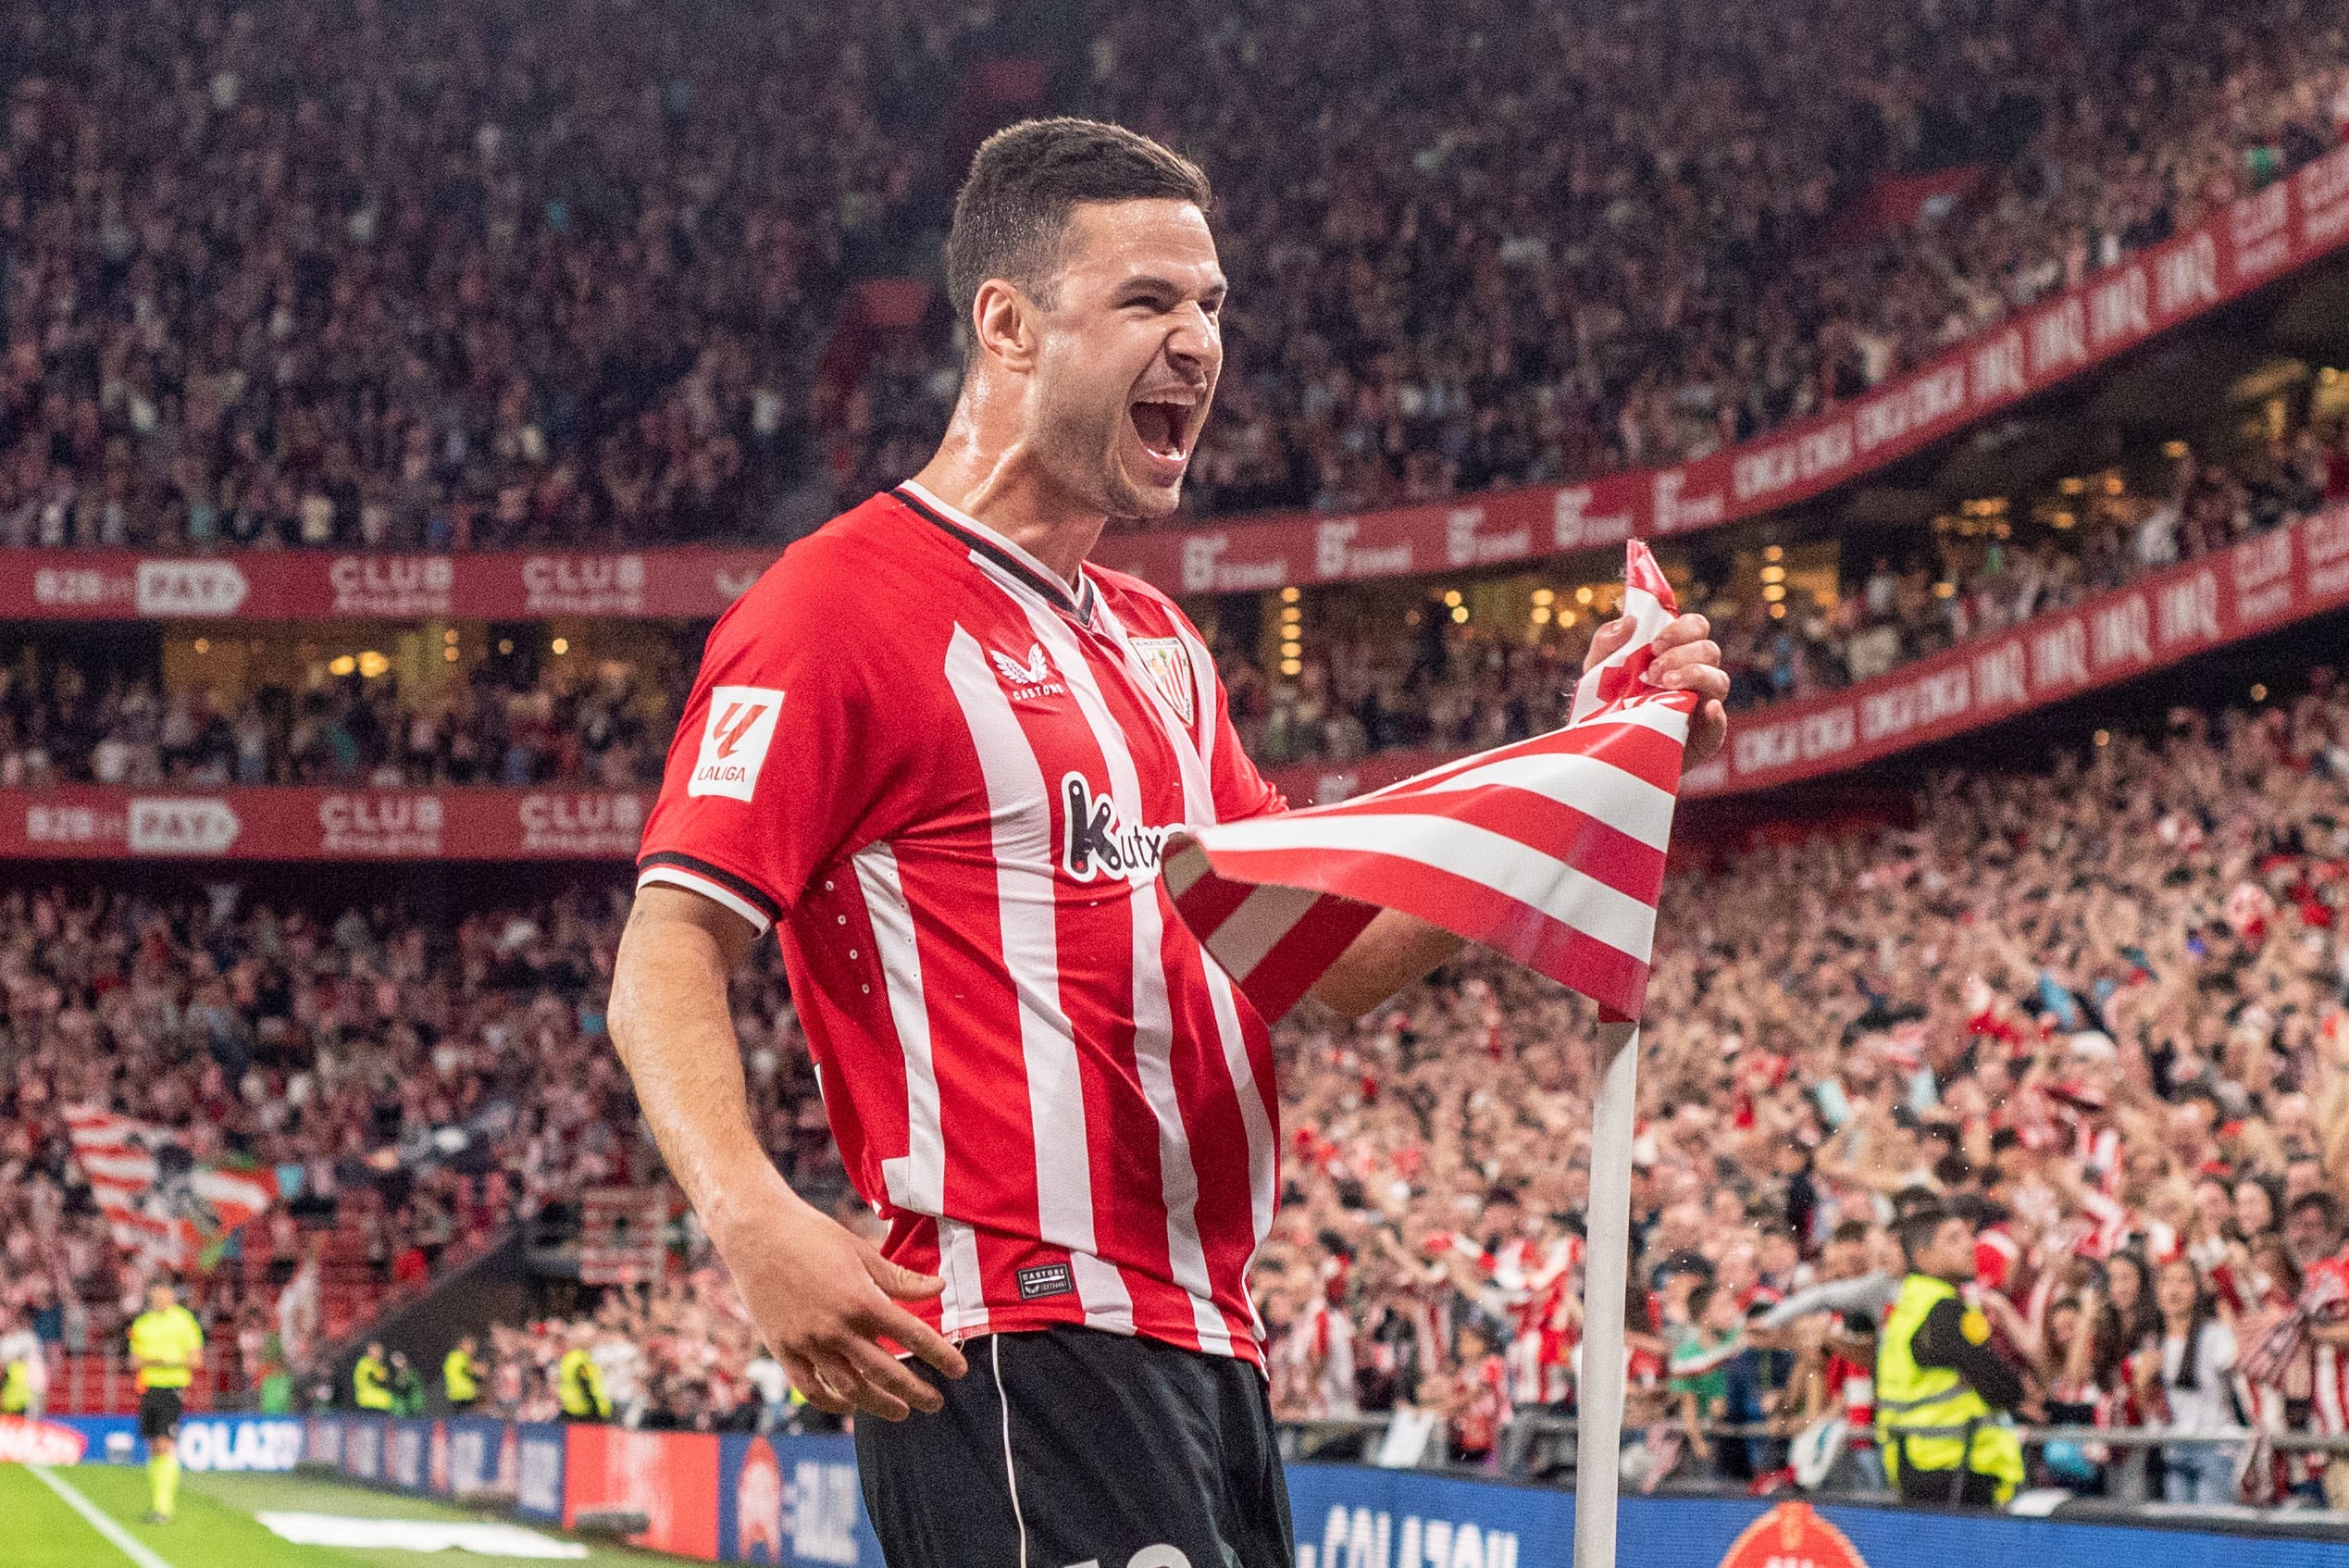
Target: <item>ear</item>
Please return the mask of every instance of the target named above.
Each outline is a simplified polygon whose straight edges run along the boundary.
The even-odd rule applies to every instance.
[[[1034,366],[1040,336],[1037,318],[1040,313],[1033,301],[1010,281],[991,278],[980,284],[974,300],[972,326],[975,341],[981,354],[1009,369],[1024,373]]]

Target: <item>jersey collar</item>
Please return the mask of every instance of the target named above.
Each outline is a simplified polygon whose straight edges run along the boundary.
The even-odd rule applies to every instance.
[[[1092,579],[1080,566],[1075,591],[1050,567],[1015,542],[909,479],[894,488],[893,495],[919,515],[1045,596],[1054,606],[1090,626],[1099,597]]]

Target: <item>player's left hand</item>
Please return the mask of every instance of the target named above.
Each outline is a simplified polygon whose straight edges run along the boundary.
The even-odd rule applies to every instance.
[[[1681,615],[1667,624],[1653,641],[1658,654],[1644,677],[1649,683],[1669,690],[1685,690],[1698,693],[1702,700],[1693,717],[1683,766],[1693,767],[1709,761],[1724,743],[1727,728],[1725,701],[1729,693],[1729,678],[1722,666],[1721,648],[1710,638],[1708,618],[1692,612]],[[1586,672],[1617,652],[1630,637],[1633,622],[1621,616],[1599,628],[1593,638],[1584,666]]]

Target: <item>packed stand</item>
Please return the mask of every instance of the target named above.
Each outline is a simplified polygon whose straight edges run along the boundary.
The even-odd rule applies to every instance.
[[[617,659],[548,660],[537,669],[486,663],[423,695],[411,698],[395,675],[319,673],[298,689],[265,682],[239,699],[206,685],[167,692],[152,669],[99,666],[28,643],[0,669],[0,788],[41,788],[71,783],[199,788],[332,784],[393,788],[450,784],[519,787],[566,783],[622,790],[658,783],[684,690],[677,675]]]
[[[836,345],[840,301],[859,280],[932,273],[954,181],[952,112],[990,56],[1039,58],[1048,106],[1106,115],[1162,135],[1201,158],[1221,187],[1233,370],[1192,479],[1194,507],[1362,506],[1695,455],[1850,396],[2316,157],[2349,125],[2349,44],[2332,7],[2300,0],[2249,11],[2204,0],[2051,10],[2013,0],[1742,0],[1692,13],[1572,0],[1391,7],[1097,6],[1066,36],[928,0],[833,12],[742,5],[649,12],[611,0],[225,8],[199,0],[20,8],[4,23],[7,121],[0,222],[0,544],[432,548],[773,535],[905,476],[935,442],[957,387],[953,326],[935,305],[915,333]],[[1976,169],[1950,212],[1874,227],[1852,221],[1877,176]]]
[[[151,664],[93,661],[34,640],[0,666],[0,789],[81,783],[202,788],[280,784],[650,787],[658,782],[685,688],[678,662],[580,657],[486,662],[433,688],[407,688],[396,674],[335,673],[322,664],[297,686],[262,682],[241,697],[204,685],[168,691]],[[2331,504],[2349,503],[2349,424],[2306,427],[2226,463],[2181,451],[2135,489],[2112,473],[2084,487],[2069,530],[2026,525],[2017,539],[1940,533],[1927,554],[1847,557],[1833,610],[1799,599],[1779,618],[1760,600],[1696,584],[1690,600],[1710,614],[1740,710],[1827,693],[2183,562],[2202,558]],[[1218,637],[1216,653],[1249,754],[1268,765],[1354,758],[1398,749],[1472,750],[1522,738],[1559,725],[1595,617],[1559,615],[1521,641],[1450,619],[1450,606],[1432,597],[1397,628],[1374,618],[1373,601],[1333,592],[1317,606],[1296,675],[1275,674],[1237,637]]]
[[[534,906],[440,918],[383,903],[323,919],[297,906],[17,885],[0,896],[0,1303],[58,1357],[113,1351],[142,1286],[141,1261],[118,1251],[69,1146],[63,1110],[94,1104],[173,1133],[193,1162],[275,1169],[290,1200],[230,1236],[220,1265],[193,1276],[191,1293],[235,1386],[306,1364],[326,1340],[354,1325],[329,1311],[342,1293],[359,1321],[386,1300],[416,1290],[514,1222],[574,1217],[581,1191],[658,1180],[659,1158],[640,1133],[628,1080],[603,1033],[604,994],[626,904],[622,893],[566,895]],[[841,1185],[810,1070],[783,995],[779,964],[763,963],[740,979],[737,999],[759,1130],[793,1178],[818,1191]]]
[[[1746,0],[1687,10],[1559,0],[1343,9],[1325,5],[1231,6],[1195,3],[1102,8],[1082,109],[1162,136],[1200,161],[1217,185],[1220,245],[1235,288],[1224,317],[1230,367],[1189,481],[1191,509],[1212,514],[1286,505],[1341,511],[1691,458],[1850,398],[2128,255],[2192,227],[2339,143],[2349,131],[2349,38],[2334,8],[2303,0],[2254,12],[2207,0],[2055,8],[2010,0],[1931,0],[1888,7],[1850,0]],[[935,438],[954,395],[952,373],[926,380],[901,361],[876,367],[899,426]],[[1971,170],[1917,220],[1858,221],[1877,177]],[[902,453],[859,467],[858,492],[901,478]],[[933,364],[953,362],[942,332]]]
[[[905,245],[912,184],[938,105],[926,88],[955,66],[969,18],[950,6],[640,7],[603,0],[544,6],[423,0],[345,7],[147,0],[17,9],[0,23],[0,83],[9,93],[0,212],[0,544],[410,548],[644,542],[773,533],[778,505],[819,468],[805,394],[834,301],[851,275]]]
[[[1647,1016],[1634,1175],[1629,1477],[1785,1485],[1791,1438],[1823,1421],[1846,1422],[1831,1485],[1883,1484],[1869,1433],[1873,1336],[1903,1271],[1889,1223],[1916,1203],[1945,1203],[1976,1227],[1977,1299],[2039,1423],[2224,1437],[2205,1445],[2053,1442],[2032,1450],[2032,1482],[2081,1492],[2200,1501],[2349,1500],[2349,1466],[2266,1442],[2281,1432],[2343,1436],[2349,1332],[2349,692],[2320,675],[2317,695],[2206,724],[2181,712],[2158,743],[2119,738],[2042,776],[1950,778],[1920,797],[1918,825],[1762,849],[1668,883]],[[1451,1460],[1496,1464],[1509,1416],[1572,1411],[1579,1350],[1580,1210],[1587,1188],[1590,1008],[1501,963],[1469,962],[1352,1027],[1305,1018],[1281,1030],[1288,1151],[1286,1203],[1258,1264],[1258,1288],[1276,1334],[1275,1405],[1292,1420],[1401,1412],[1431,1425]]]
[[[2018,518],[1952,518],[1968,531],[1943,530],[1913,554],[1872,556],[1846,546],[1832,609],[1807,595],[1787,597],[1779,616],[1759,597],[1693,579],[1683,602],[1709,615],[1732,682],[1730,707],[1744,710],[1829,693],[2042,615],[2057,612],[2183,561],[2198,560],[2331,505],[2349,504],[2349,422],[2307,426],[2223,462],[2179,445],[2138,488],[2118,470],[2077,481],[2081,494],[2051,493],[2070,520],[2059,530]],[[1259,762],[1345,761],[1394,749],[1474,750],[1524,738],[1561,724],[1596,617],[1560,604],[1520,641],[1452,616],[1460,599],[1431,598],[1407,614],[1400,630],[1334,594],[1308,623],[1295,673],[1274,673],[1242,639],[1219,636],[1215,650],[1243,740]]]
[[[1868,1435],[1872,1337],[1900,1261],[1888,1226],[1920,1201],[1946,1203],[1975,1226],[1978,1302],[2024,1383],[2026,1419],[2102,1429],[2111,1439],[2033,1445],[2033,1481],[2104,1495],[2349,1500],[2341,1465],[2266,1442],[2281,1433],[2349,1434],[2349,691],[2318,671],[2311,695],[2208,721],[2180,712],[2157,741],[2119,736],[2043,774],[1946,778],[1920,797],[1916,823],[1746,850],[1669,880],[1651,987],[1634,1161],[1631,1478],[1638,1485],[1785,1484],[1796,1435],[1844,1419],[1832,1486],[1880,1481]],[[17,890],[0,898],[5,1227],[10,1296],[51,1338],[106,1343],[130,1287],[66,1159],[57,1107],[91,1098],[185,1133],[192,1152],[302,1167],[305,1195],[372,1215],[392,1282],[512,1215],[541,1213],[588,1188],[659,1179],[600,1015],[624,894],[441,922],[354,907],[331,922],[257,905]],[[1588,1005],[1495,960],[1466,958],[1353,1026],[1310,1008],[1278,1029],[1286,1134],[1285,1205],[1254,1269],[1280,1415],[1310,1425],[1401,1413],[1455,1462],[1498,1465],[1529,1414],[1572,1412],[1579,1373],[1581,1211],[1588,1186]],[[543,1415],[565,1351],[584,1350],[618,1419],[690,1428],[776,1425],[801,1412],[688,1224],[665,1279],[488,1345],[491,1409]],[[794,1184],[851,1219],[804,1048],[770,948],[732,991],[759,1134]],[[300,1203],[241,1233],[241,1263],[198,1288],[218,1336],[252,1340],[255,1364],[295,1355],[282,1330],[303,1266]],[[366,1161],[454,1125],[482,1129],[476,1159]],[[2132,1428],[2215,1439],[2131,1446]]]

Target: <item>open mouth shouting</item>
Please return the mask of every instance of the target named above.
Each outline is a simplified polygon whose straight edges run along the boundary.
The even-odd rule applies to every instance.
[[[1129,419],[1151,473],[1169,479],[1179,479],[1187,467],[1204,412],[1204,402],[1188,388],[1161,392],[1129,404]]]

